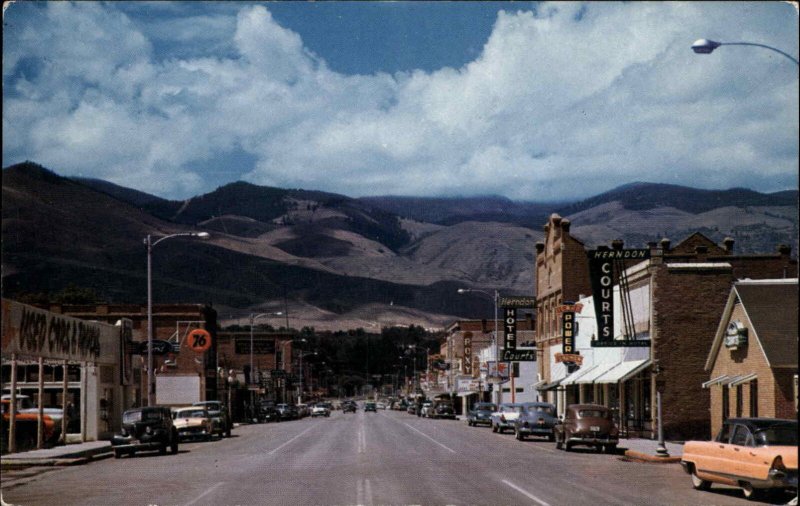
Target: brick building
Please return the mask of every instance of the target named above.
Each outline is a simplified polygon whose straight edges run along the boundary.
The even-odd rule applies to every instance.
[[[702,385],[710,390],[711,422],[711,433],[715,435],[728,417],[762,417],[795,419],[797,415],[798,341],[798,279],[750,280],[736,282],[731,290],[704,369],[711,378]]]
[[[537,244],[537,307],[540,333],[537,339],[544,358],[541,362],[539,387],[551,402],[558,402],[560,389],[567,394],[571,391],[581,394],[580,400],[601,402],[616,408],[621,423],[631,435],[654,436],[656,387],[662,391],[665,435],[671,438],[708,437],[710,430],[707,414],[710,406],[708,391],[700,387],[708,378],[704,365],[732,284],[735,280],[745,278],[762,279],[795,276],[798,262],[790,257],[790,248],[781,245],[776,254],[754,255],[733,255],[733,240],[727,238],[721,247],[699,233],[692,234],[673,248],[668,240],[650,244],[651,258],[631,267],[630,291],[637,294],[633,297],[636,335],[651,342],[644,366],[632,370],[636,375],[618,375],[613,372],[627,369],[625,364],[611,361],[592,363],[593,371],[574,371],[568,376],[552,374],[558,368],[552,348],[561,345],[561,327],[555,309],[564,302],[578,300],[579,296],[591,292],[584,244],[569,236],[569,223],[553,214],[546,227],[546,242]],[[565,395],[562,402],[578,402],[577,395]],[[609,383],[609,389],[599,391],[591,387]]]

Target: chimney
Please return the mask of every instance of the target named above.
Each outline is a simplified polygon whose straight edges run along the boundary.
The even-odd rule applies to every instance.
[[[789,256],[791,252],[791,248],[789,245],[785,244],[780,244],[778,247],[778,251],[781,256],[785,256],[787,257]]]
[[[727,237],[723,239],[723,243],[726,253],[731,254],[733,253],[733,249],[735,241],[732,237]]]
[[[541,254],[544,250],[545,246],[544,242],[543,242],[540,241],[535,244],[535,249],[536,247],[537,254]]]
[[[670,250],[670,244],[671,244],[669,239],[665,237],[660,240],[660,245],[664,253],[668,253]]]
[[[621,239],[616,239],[612,241],[611,245],[613,250],[619,251],[623,249],[624,245],[624,241]]]
[[[698,259],[705,259],[706,256],[708,252],[708,247],[703,245],[699,245],[695,247],[695,254],[697,255]]]
[[[561,222],[561,226],[563,233],[568,234],[570,229],[571,224],[570,220],[564,218]]]

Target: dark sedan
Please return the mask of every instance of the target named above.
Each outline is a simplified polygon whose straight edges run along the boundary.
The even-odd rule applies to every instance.
[[[172,414],[170,408],[164,407],[145,407],[126,411],[123,415],[121,433],[113,436],[111,442],[115,458],[119,458],[126,453],[132,456],[138,451],[150,451],[157,450],[164,455],[168,449],[174,454],[178,453],[179,435],[173,424]]]
[[[587,404],[575,404],[567,406],[563,422],[555,425],[556,447],[568,451],[575,445],[583,445],[593,447],[598,451],[605,450],[610,453],[615,452],[618,442],[618,430],[613,421],[610,409],[603,405]]]
[[[283,403],[276,405],[276,407],[281,421],[288,420],[293,420],[299,418],[299,414],[296,407],[294,405]]]
[[[480,424],[484,424],[491,427],[491,414],[497,411],[497,406],[493,403],[476,403],[468,413],[467,418],[467,422],[469,426],[475,426]]]
[[[556,412],[556,408],[553,404],[547,403],[536,402],[532,403],[523,403],[523,409],[515,423],[515,435],[517,440],[523,440],[528,436],[546,437],[550,442],[555,441],[555,437],[554,428],[557,421]]]
[[[275,422],[279,422],[281,418],[279,413],[274,403],[270,401],[260,402],[257,412],[257,417],[260,423]]]

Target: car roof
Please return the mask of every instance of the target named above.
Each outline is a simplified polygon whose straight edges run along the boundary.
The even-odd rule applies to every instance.
[[[567,409],[581,410],[586,409],[600,409],[606,410],[610,409],[606,406],[598,404],[573,404],[567,406]]]
[[[798,423],[797,420],[787,419],[763,418],[730,418],[725,422],[729,424],[741,424],[746,426],[752,430],[757,430],[779,425],[793,425],[796,427]]]

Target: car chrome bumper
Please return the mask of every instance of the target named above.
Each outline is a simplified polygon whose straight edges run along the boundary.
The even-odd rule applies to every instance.
[[[572,443],[599,444],[618,444],[618,437],[601,437],[579,436],[573,436],[566,440]]]

